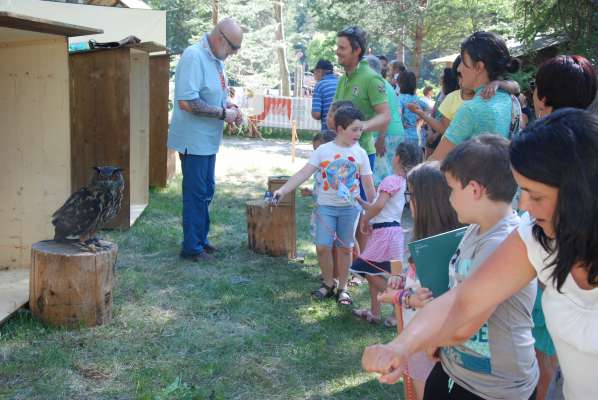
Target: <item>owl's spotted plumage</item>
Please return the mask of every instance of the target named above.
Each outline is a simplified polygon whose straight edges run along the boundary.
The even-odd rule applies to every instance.
[[[65,241],[70,237],[79,237],[80,242],[85,243],[94,237],[96,232],[117,215],[120,209],[124,188],[124,179],[121,168],[109,166],[94,167],[95,172],[89,186],[83,187],[73,193],[59,209],[52,215],[52,222],[55,228],[55,241]]]

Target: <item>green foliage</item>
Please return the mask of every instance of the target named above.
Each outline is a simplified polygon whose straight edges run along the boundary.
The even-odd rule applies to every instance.
[[[594,0],[580,0],[576,1],[566,0],[520,0],[517,4],[516,10],[520,18],[518,37],[529,43],[540,34],[555,34],[564,36],[568,43],[560,47],[569,50],[569,52],[584,55],[594,63],[598,63],[598,3]]]
[[[346,26],[357,24],[368,32],[369,46],[374,54],[383,54],[392,59],[400,45],[405,45],[406,63],[411,66],[414,57],[415,29],[419,22],[423,29],[421,79],[437,81],[436,73],[425,60],[457,52],[461,41],[473,32],[479,30],[490,30],[506,38],[517,38],[528,43],[539,34],[562,34],[570,41],[567,51],[582,54],[598,63],[598,8],[595,0],[371,0],[365,2],[357,0],[286,0],[284,4],[285,30],[289,69],[292,75],[297,63],[295,53],[304,52],[311,68],[320,57],[335,60],[334,33]],[[272,0],[221,0],[221,16],[229,15],[241,21],[246,31],[242,51],[226,62],[231,79],[258,91],[278,86],[279,73],[274,36],[275,25]],[[211,3],[204,0],[147,0],[153,7],[167,10],[167,23],[168,47],[179,53],[192,41],[211,28]],[[400,34],[403,26],[405,35]]]
[[[197,36],[211,28],[211,3],[200,0],[147,0],[148,4],[155,9],[166,10],[167,14],[166,20],[167,40],[167,46],[173,53],[177,54],[181,53],[190,43],[192,37]]]
[[[336,32],[329,32],[331,31],[323,33],[319,32],[315,33],[312,39],[309,43],[306,50],[308,59],[308,63],[312,69],[319,59],[326,59],[334,63],[336,60],[335,50],[336,44]]]
[[[529,84],[536,74],[537,68],[533,66],[530,68],[523,69],[515,73],[508,74],[507,78],[516,81],[519,85],[521,93],[528,92],[530,89]]]
[[[514,37],[514,28],[512,24],[514,17],[513,11],[515,0],[447,0],[431,2],[425,14],[426,35],[424,46],[424,52],[442,51],[446,54],[457,52],[461,41],[475,31],[485,30],[494,32],[506,38]]]

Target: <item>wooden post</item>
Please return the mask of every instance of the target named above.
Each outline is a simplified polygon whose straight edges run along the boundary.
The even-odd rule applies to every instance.
[[[149,182],[150,186],[161,187],[166,187],[168,183],[176,174],[176,161],[177,155],[175,151],[167,148],[168,124],[169,71],[170,65],[170,53],[150,56],[149,61],[149,94],[150,107],[149,118]]]
[[[291,135],[292,133],[291,142],[291,156],[293,164],[295,162],[296,150],[296,145],[298,140],[297,133],[296,121],[292,119],[291,124]]]
[[[212,5],[212,19],[213,25],[216,25],[218,23],[219,17],[219,8],[220,1],[218,0],[213,0]]]
[[[72,327],[88,327],[110,323],[112,316],[112,301],[113,271],[116,260],[118,248],[114,243],[104,241],[100,243],[107,249],[100,249],[95,253],[89,252],[71,244],[58,243],[53,241],[41,241],[32,245],[32,264],[30,276],[30,294],[29,301],[31,310],[34,315],[50,325]]]
[[[415,394],[412,380],[408,373],[407,369],[405,369],[405,373],[403,375],[403,381],[405,396],[406,400],[415,400]],[[403,329],[403,323],[402,306],[397,304],[394,308],[395,316],[397,324],[397,335],[400,335]],[[403,273],[403,269],[402,262],[397,260],[391,260],[391,275],[399,275]]]

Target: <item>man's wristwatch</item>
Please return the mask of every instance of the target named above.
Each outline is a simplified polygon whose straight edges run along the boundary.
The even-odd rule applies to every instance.
[[[220,118],[221,120],[225,120],[226,116],[226,108],[222,107],[222,114]]]

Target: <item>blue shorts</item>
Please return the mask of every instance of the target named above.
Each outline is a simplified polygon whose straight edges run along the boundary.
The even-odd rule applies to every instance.
[[[344,206],[340,207],[334,206],[319,205],[317,208],[316,221],[316,233],[315,242],[317,246],[323,246],[332,248],[333,244],[333,240],[336,234],[337,239],[335,243],[337,247],[353,248],[355,239],[355,233],[359,219],[361,208],[353,206]]]

